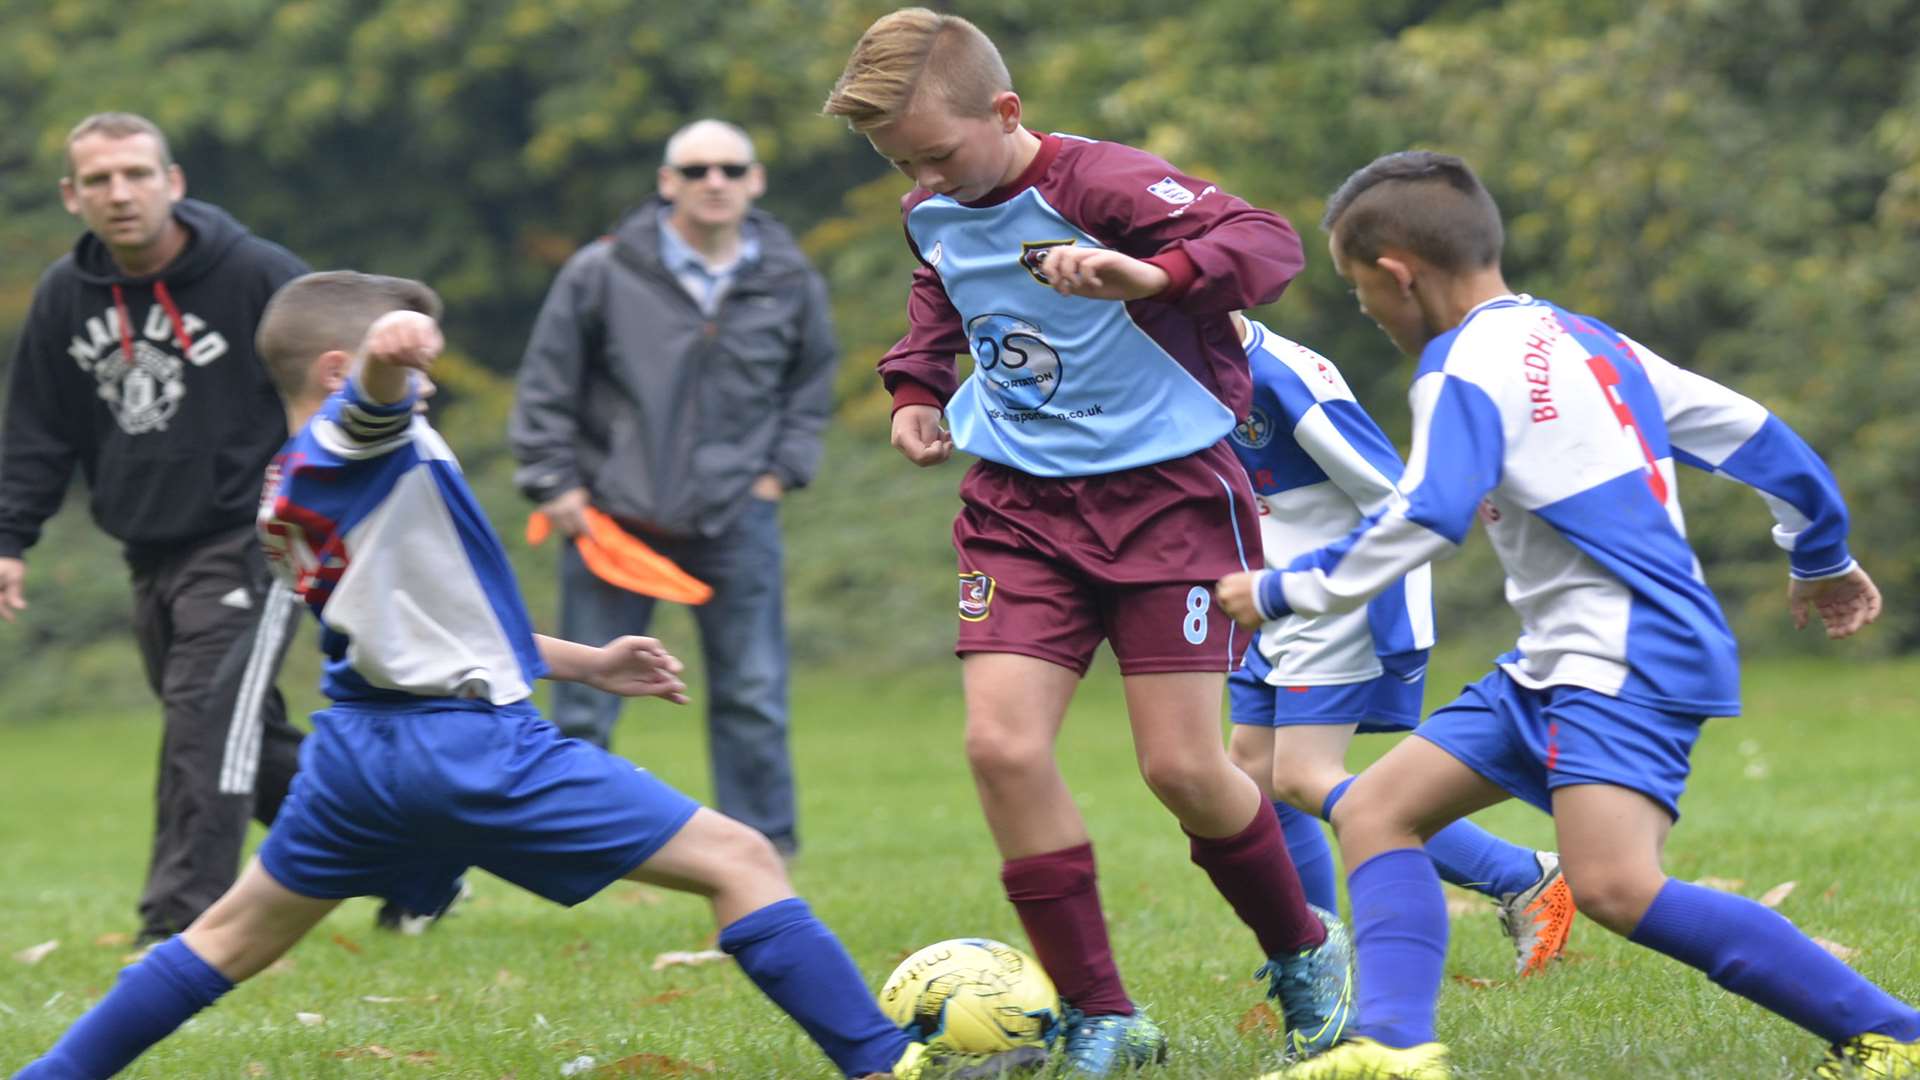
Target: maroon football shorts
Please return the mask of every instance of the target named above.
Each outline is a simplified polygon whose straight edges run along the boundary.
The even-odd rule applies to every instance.
[[[1036,477],[996,463],[979,461],[961,482],[962,509],[953,526],[959,573],[959,627],[957,653],[1004,652],[1036,657],[1084,673],[1103,637],[1110,642],[1123,674],[1235,670],[1250,638],[1214,603],[1213,586],[1225,574],[1262,565],[1254,498],[1245,473],[1225,441],[1190,456],[1110,474],[1065,478]]]

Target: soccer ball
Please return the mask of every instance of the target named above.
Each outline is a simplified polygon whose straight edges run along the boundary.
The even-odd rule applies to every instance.
[[[890,975],[878,996],[883,1011],[895,1022],[934,1049],[967,1054],[991,1053],[1020,1047],[1049,1045],[1060,1029],[1061,1003],[1056,989],[1037,961],[1022,951],[997,941],[980,938],[959,938],[932,944],[908,956]]]

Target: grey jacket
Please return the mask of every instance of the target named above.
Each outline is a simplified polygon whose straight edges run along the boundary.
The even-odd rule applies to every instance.
[[[508,431],[521,490],[536,502],[584,485],[597,508],[644,529],[673,536],[718,536],[746,506],[752,479],[770,471],[790,490],[810,482],[820,461],[822,433],[830,416],[837,350],[824,283],[782,225],[762,211],[751,212],[761,249],[760,259],[742,269],[711,321],[666,268],[659,252],[659,216],[668,205],[656,197],[626,218],[611,235],[585,247],[564,264],[537,318],[521,367]]]

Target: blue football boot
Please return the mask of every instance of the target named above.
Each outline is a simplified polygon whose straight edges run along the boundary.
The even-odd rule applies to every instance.
[[[1284,1018],[1288,1053],[1302,1059],[1325,1051],[1339,1040],[1353,1017],[1353,944],[1349,931],[1336,915],[1309,905],[1326,929],[1325,942],[1291,955],[1274,955],[1254,973],[1254,977],[1269,979],[1268,998],[1278,999]]]
[[[1105,1077],[1118,1070],[1128,1070],[1166,1061],[1168,1041],[1160,1026],[1138,1009],[1131,1015],[1088,1015],[1066,1003],[1062,1022],[1065,1044],[1065,1075],[1073,1077]]]

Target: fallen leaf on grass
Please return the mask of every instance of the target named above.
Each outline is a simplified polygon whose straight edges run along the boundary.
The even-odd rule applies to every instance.
[[[358,1058],[390,1059],[396,1056],[393,1051],[377,1044],[369,1044],[364,1046],[341,1049],[334,1052],[332,1056],[343,1059]]]
[[[248,1063],[245,1070],[247,1076],[251,1078],[260,1078],[269,1076],[267,1068],[263,1063],[256,1061]]]
[[[1849,961],[1860,954],[1859,949],[1844,945],[1834,941],[1815,936],[1811,940],[1837,958],[1843,961]]]
[[[657,972],[671,967],[682,966],[696,966],[726,961],[730,959],[729,955],[721,951],[713,949],[705,949],[696,952],[678,951],[665,952],[655,957],[651,965],[651,970]]]
[[[591,947],[591,943],[585,939],[580,939],[563,947],[561,955],[572,957],[580,956],[588,951]]]
[[[335,933],[331,940],[337,945],[354,955],[361,955],[364,951],[362,946],[355,941],[342,934]]]
[[[1282,1029],[1278,1016],[1267,1002],[1260,1002],[1245,1012],[1236,1025],[1236,1030],[1242,1035],[1260,1034],[1277,1035]]]
[[[1694,884],[1726,892],[1737,892],[1746,885],[1744,879],[1736,879],[1707,876],[1695,880]]]
[[[12,954],[13,959],[27,966],[36,965],[59,946],[58,939],[47,941],[21,950]]]
[[[1777,885],[1758,898],[1758,903],[1770,909],[1776,909],[1797,888],[1797,881],[1787,881]]]
[[[688,988],[674,988],[636,1002],[637,1006],[652,1006],[665,1004],[690,995],[695,991]]]
[[[307,1026],[319,1026],[325,1024],[325,1018],[323,1014],[308,1012],[295,1012],[295,1018],[301,1024]]]
[[[95,938],[93,944],[98,947],[113,948],[123,948],[133,943],[133,935],[125,932],[106,932]]]
[[[1455,982],[1477,989],[1484,989],[1491,988],[1501,985],[1495,980],[1456,974],[1450,977]]]
[[[715,1069],[714,1063],[697,1064],[657,1054],[642,1053],[620,1059],[594,1070],[593,1076],[650,1076],[679,1077],[714,1073]]]
[[[430,1050],[420,1050],[407,1053],[401,1060],[414,1065],[429,1065],[438,1060],[438,1053]]]

